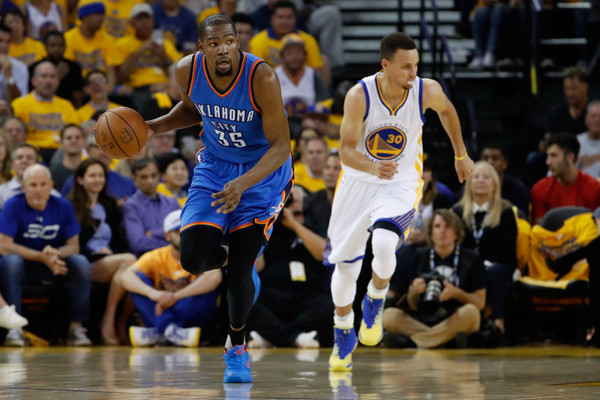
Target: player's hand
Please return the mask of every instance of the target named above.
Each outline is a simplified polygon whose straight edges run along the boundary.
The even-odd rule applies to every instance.
[[[155,133],[155,131],[151,125],[146,121],[145,123],[147,132],[147,137],[148,139],[154,135]]]
[[[373,174],[381,179],[391,180],[397,172],[397,163],[394,161],[385,160],[378,163],[374,163],[374,170]]]
[[[217,213],[229,214],[235,210],[240,201],[244,189],[239,179],[235,179],[230,181],[224,186],[222,191],[212,194],[213,198],[219,199],[214,201],[211,204],[212,207],[222,206],[217,209]]]
[[[474,163],[467,154],[465,155],[465,159],[461,160],[455,160],[455,167],[460,184],[462,183],[469,177],[472,172],[474,168]]]

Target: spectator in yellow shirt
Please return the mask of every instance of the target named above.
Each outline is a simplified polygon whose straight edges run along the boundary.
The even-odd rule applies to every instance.
[[[114,39],[119,39],[133,33],[133,29],[130,25],[130,16],[133,6],[141,1],[140,0],[103,0],[106,11],[106,17],[104,23],[104,28],[109,35]]]
[[[307,57],[306,62],[308,66],[314,68],[319,75],[324,79],[326,83],[329,83],[329,73],[325,67],[323,61],[317,42],[314,37],[303,31],[296,29],[297,11],[293,3],[289,1],[278,1],[272,6],[271,23],[271,28],[265,29],[256,34],[250,41],[250,53],[262,58],[270,65],[275,68],[281,64],[280,55],[280,51],[283,44],[283,37],[288,34],[294,32],[298,34],[305,43]]]
[[[76,111],[81,122],[92,119],[107,110],[122,106],[110,101],[108,96],[109,92],[108,80],[105,72],[98,70],[91,70],[86,77],[84,87],[84,92],[90,97],[90,101]]]
[[[325,189],[325,183],[323,177],[323,171],[327,163],[329,153],[327,144],[322,137],[315,137],[307,140],[304,146],[302,160],[294,163],[295,177],[295,184],[300,186],[310,192],[314,192]]]
[[[152,36],[154,23],[153,11],[150,5],[146,3],[138,3],[131,10],[131,22],[136,34],[118,40],[111,48],[108,60],[108,74],[112,73],[111,69],[116,73],[118,85],[125,85],[133,89],[132,98],[133,103],[139,108],[146,102],[152,93],[165,89],[167,85],[167,68],[173,63],[177,62],[181,56],[171,41],[154,40]]]
[[[182,189],[187,185],[189,178],[188,162],[182,154],[178,153],[169,153],[158,158],[157,160],[162,181],[157,188],[157,192],[169,197],[173,197],[177,199],[182,207],[183,207],[187,198],[187,191]]]
[[[67,59],[75,61],[80,64],[82,71],[82,76],[86,76],[92,70],[106,70],[108,47],[111,43],[111,38],[105,31],[101,30],[105,17],[105,7],[101,0],[85,0],[78,6],[78,16],[81,21],[79,25],[69,30],[64,34],[66,45],[64,56]],[[110,92],[117,81],[114,75],[108,77]]]
[[[9,55],[21,61],[27,65],[29,65],[46,57],[46,50],[42,42],[25,36],[26,30],[26,19],[19,9],[10,9],[2,15],[2,22],[12,30]]]
[[[34,90],[27,95],[17,98],[12,103],[14,114],[26,123],[28,130],[27,142],[38,148],[45,162],[48,164],[53,154],[60,145],[60,131],[68,123],[79,124],[79,119],[73,105],[67,100],[56,96],[59,80],[56,67],[50,61],[44,61],[36,66],[31,79]]]

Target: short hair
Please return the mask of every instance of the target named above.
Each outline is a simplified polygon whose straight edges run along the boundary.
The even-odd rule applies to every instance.
[[[39,157],[39,154],[38,149],[34,146],[30,144],[26,143],[20,143],[16,145],[15,145],[12,150],[12,154],[11,156],[13,161],[15,159],[17,150],[21,149],[22,148],[28,148],[33,150],[35,154],[36,158],[36,161]]]
[[[270,16],[274,15],[278,9],[283,9],[287,8],[292,10],[293,11],[295,16],[297,17],[297,9],[295,5],[295,4],[290,1],[286,0],[282,0],[275,2],[271,7],[270,12]]]
[[[76,128],[80,133],[83,139],[85,136],[84,132],[80,125],[79,125],[71,123],[66,125],[61,129],[60,133],[60,137],[61,141],[62,141],[64,137],[64,133],[67,129],[72,128]]]
[[[237,23],[242,23],[251,25],[253,28],[254,24],[252,18],[250,15],[243,13],[235,13],[231,16],[231,20],[232,20],[234,24]]]
[[[62,32],[58,31],[50,31],[46,33],[43,38],[43,43],[46,44],[47,44],[50,38],[55,36],[59,37],[65,42],[64,36]]]
[[[308,144],[313,141],[318,141],[324,144],[326,150],[328,151],[329,147],[327,141],[321,136],[317,136],[313,137],[307,138],[304,144],[304,149],[306,149]]]
[[[589,102],[586,108],[586,114],[590,112],[591,108],[600,106],[600,100],[594,100]]]
[[[551,145],[555,145],[559,147],[565,154],[565,156],[570,153],[574,153],[575,159],[577,159],[580,148],[579,142],[576,136],[570,133],[557,133],[552,135],[551,135],[547,145],[550,147]]]
[[[449,209],[444,208],[440,208],[433,211],[433,215],[428,222],[425,229],[426,239],[430,246],[434,246],[431,238],[433,226],[433,222],[436,215],[439,215],[445,222],[454,232],[457,237],[456,244],[460,244],[464,237],[465,233],[463,224],[459,216],[453,211]]]
[[[2,124],[2,128],[4,128],[7,123],[12,120],[16,120],[21,126],[26,134],[28,133],[28,129],[27,125],[23,120],[18,117],[13,115],[14,116],[10,116],[6,119],[4,121]]]
[[[7,26],[3,23],[5,22],[0,22],[0,31],[10,34],[12,34],[12,30]]]
[[[207,28],[215,26],[226,25],[230,25],[237,36],[237,32],[235,28],[234,22],[228,17],[224,15],[220,14],[215,14],[217,15],[212,15],[204,19],[200,24],[198,30],[199,37],[201,41],[205,41],[206,32]]]
[[[156,161],[152,158],[148,157],[145,157],[134,161],[131,166],[131,170],[133,175],[135,176],[139,170],[146,168],[148,165],[153,164],[158,168],[158,165]]]
[[[586,68],[582,66],[571,66],[573,67],[568,67],[564,69],[563,74],[563,79],[569,78],[573,79],[577,79],[581,82],[589,83],[589,74]]]
[[[20,18],[24,26],[26,32],[27,25],[26,27],[27,21],[27,20],[25,16],[21,11],[21,10],[16,8],[14,9],[10,9],[1,14],[0,21],[5,21],[6,16],[11,15],[12,15],[16,16]]]
[[[388,34],[381,40],[380,47],[380,53],[381,59],[391,59],[394,55],[398,49],[407,50],[412,50],[417,49],[416,42],[408,35],[402,32],[394,32],[389,34]]]
[[[91,75],[96,74],[100,74],[105,78],[107,78],[107,76],[106,72],[98,69],[92,69],[94,70],[90,70],[86,75],[84,81],[84,85],[87,86],[90,84]]]
[[[178,160],[183,161],[187,169],[187,161],[185,157],[180,153],[169,153],[157,158],[158,169],[161,174],[166,172],[167,168],[173,163]]]
[[[481,155],[485,149],[494,149],[499,150],[502,156],[505,160],[509,160],[504,146],[501,144],[497,142],[491,142],[482,146],[480,154]]]

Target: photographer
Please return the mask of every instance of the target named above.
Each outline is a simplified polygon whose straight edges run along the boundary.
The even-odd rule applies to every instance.
[[[431,348],[439,346],[457,337],[460,332],[461,340],[471,333],[479,330],[480,320],[480,312],[485,304],[485,267],[476,252],[458,246],[464,235],[463,226],[458,216],[448,209],[439,209],[434,211],[432,218],[426,227],[426,237],[431,246],[418,251],[411,271],[406,271],[414,278],[400,305],[402,309],[394,307],[385,310],[383,316],[384,329],[389,333],[406,335],[420,348]]]

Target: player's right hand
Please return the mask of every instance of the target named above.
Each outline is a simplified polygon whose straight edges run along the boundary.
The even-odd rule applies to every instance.
[[[397,163],[394,161],[385,160],[378,163],[375,163],[373,176],[374,175],[382,179],[391,180],[397,172]]]

